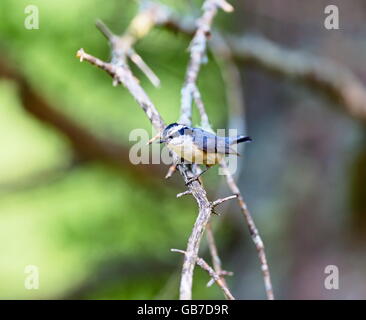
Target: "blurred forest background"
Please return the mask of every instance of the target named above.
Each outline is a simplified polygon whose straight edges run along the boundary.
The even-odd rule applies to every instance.
[[[130,130],[143,127],[151,133],[151,125],[128,92],[121,87],[113,87],[109,76],[94,67],[78,62],[74,55],[80,47],[106,61],[109,55],[109,46],[94,25],[99,17],[116,33],[122,33],[137,11],[137,2],[128,0],[94,0],[24,1],[0,0],[0,298],[33,299],[177,299],[182,256],[170,252],[170,248],[184,248],[197,214],[196,204],[190,196],[178,200],[175,195],[186,188],[178,174],[170,180],[163,180],[168,166],[161,165],[135,166],[128,161]],[[291,299],[337,299],[366,298],[366,257],[365,253],[366,203],[366,173],[365,122],[350,116],[341,105],[328,98],[327,94],[286,77],[275,75],[260,67],[242,63],[240,67],[245,101],[245,120],[247,132],[255,141],[246,148],[241,174],[238,181],[264,241],[276,297]],[[234,2],[235,11],[231,14],[218,13],[214,26],[229,35],[258,34],[282,46],[329,59],[348,68],[366,84],[366,3],[362,0],[336,1],[248,0]],[[178,117],[181,89],[188,59],[189,38],[155,27],[150,34],[136,45],[136,49],[161,79],[161,89],[154,88],[137,68],[133,70],[167,122],[174,122]],[[257,254],[235,201],[214,219],[216,238],[224,269],[234,271],[234,276],[227,279],[234,295],[241,299],[264,299],[265,295]],[[217,62],[211,54],[199,77],[199,85],[213,128],[225,128],[229,119],[224,80]],[[208,275],[196,267],[193,298],[222,299],[222,294],[216,286],[206,287]],[[202,1],[160,1],[184,16],[198,17]],[[40,30],[24,29],[24,8],[30,4],[39,6]],[[340,30],[326,30],[324,9],[327,4],[337,4],[340,14]],[[324,284],[326,265],[337,265],[340,273],[340,290],[325,290]],[[40,289],[26,291],[24,267],[35,264],[40,270]],[[204,176],[211,200],[221,185],[215,168]],[[220,187],[222,193],[228,196],[229,190]],[[208,256],[203,245],[202,256]]]

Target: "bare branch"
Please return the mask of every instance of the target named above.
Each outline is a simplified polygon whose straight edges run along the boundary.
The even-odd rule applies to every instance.
[[[206,130],[211,131],[212,131],[208,116],[205,110],[205,107],[201,97],[201,95],[197,86],[195,84],[192,89],[192,92],[194,100],[198,110],[199,110],[201,121],[201,127]]]
[[[263,241],[262,241],[258,231],[239,189],[235,182],[233,177],[227,167],[226,161],[224,159],[220,164],[226,177],[227,184],[235,196],[227,197],[230,198],[237,197],[241,209],[248,226],[252,239],[256,247],[261,265],[267,298],[272,301],[274,297],[270,276],[269,269],[265,253]],[[221,39],[217,36],[213,46],[216,50],[216,54],[220,54],[227,59],[231,59],[232,55],[231,49],[226,44],[223,39]],[[208,117],[202,100],[199,95],[198,89],[196,93],[196,104],[199,110],[201,116],[202,126],[212,131],[208,121],[207,122]],[[224,202],[220,199],[216,201],[218,204]],[[238,76],[235,72],[230,75]],[[237,88],[233,88],[233,90],[237,90]],[[239,104],[236,100],[235,104]],[[236,91],[234,95],[237,95]]]
[[[98,19],[96,22],[96,26],[101,33],[105,36],[108,41],[112,42],[115,39],[113,39],[115,36],[110,30],[102,21]]]
[[[193,95],[195,99],[196,105],[199,110],[201,118],[201,125],[207,130],[212,131],[204,105],[199,93],[196,83],[197,76],[205,53],[206,45],[206,38],[202,36],[202,30],[200,37],[197,37],[198,29],[192,41],[192,44],[196,44],[198,50],[194,51],[195,47],[191,45],[191,60],[188,67],[185,84],[182,90],[182,102],[181,111],[182,113],[181,120],[186,122],[189,126],[192,112],[192,105],[191,101]],[[274,299],[272,287],[267,260],[265,255],[264,246],[257,229],[244,201],[239,189],[235,183],[234,179],[228,169],[225,160],[220,165],[224,170],[225,176],[230,189],[237,196],[232,196],[228,198],[237,197],[241,208],[247,223],[254,243],[258,252],[265,285],[266,294],[268,299]],[[212,41],[214,50],[216,49],[218,54],[223,54],[226,59],[231,58],[232,54],[231,50],[219,35]],[[205,30],[204,35],[207,35],[207,30],[209,30],[210,24],[203,24]],[[208,20],[212,22],[212,16],[207,15]],[[218,200],[218,204],[224,201]],[[204,44],[199,42],[204,40]]]
[[[211,44],[212,51],[218,65],[222,74],[226,89],[226,97],[228,108],[228,128],[234,128],[243,133],[245,132],[245,110],[244,87],[241,80],[239,68],[235,63],[233,59],[231,50],[223,37],[220,34],[216,33]],[[213,231],[211,227],[211,223],[209,223],[207,227],[207,236],[208,244],[212,258],[214,269],[222,278],[224,282],[225,280],[224,276],[227,275],[231,276],[234,273],[222,270],[221,260],[218,255],[217,249],[213,235]],[[235,174],[238,177],[244,162],[238,162]],[[206,285],[208,286],[212,285],[214,281],[212,280]],[[226,180],[222,182],[226,185]]]
[[[213,209],[214,208],[219,205],[229,200],[237,198],[239,196],[236,194],[231,196],[230,196],[220,199],[217,200],[211,203]]]
[[[129,56],[132,62],[134,62],[152,83],[155,87],[159,87],[160,85],[160,81],[159,79],[156,75],[143,60],[140,55],[136,53],[133,49],[130,49]]]
[[[214,18],[219,8],[226,8],[223,10],[229,10],[230,5],[226,1],[220,0],[206,0],[203,5],[203,15],[197,20],[197,29],[191,42],[189,47],[190,55],[190,60],[188,65],[184,84],[182,89],[181,108],[181,116],[179,120],[179,123],[190,125],[192,116],[192,96],[196,86],[196,82],[201,66],[206,60],[207,39],[211,34],[211,26]]]
[[[115,86],[120,83],[124,85],[130,92],[137,102],[145,112],[151,122],[157,131],[161,131],[164,127],[164,123],[159,113],[153,103],[139,84],[137,79],[135,78],[130,70],[126,64],[122,63],[118,65],[114,63],[107,63],[99,59],[88,54],[81,48],[77,53],[77,57],[82,61],[84,60],[100,68],[105,71],[113,77]]]
[[[221,45],[225,41],[230,49],[230,53],[232,57],[236,62],[254,66],[277,75],[283,76],[306,84],[313,89],[325,94],[330,100],[337,103],[347,113],[355,118],[365,122],[366,120],[366,87],[362,82],[351,70],[344,66],[334,62],[327,58],[318,57],[299,50],[292,50],[281,46],[258,35],[230,36],[226,35],[222,36],[218,32],[212,31],[211,50],[225,54]],[[174,32],[179,32],[192,37],[194,30],[190,23],[177,19],[172,16],[170,16],[161,21],[161,26]]]
[[[187,190],[187,191],[177,194],[176,198],[177,197],[178,198],[182,197],[186,195],[192,194],[190,190]]]
[[[237,61],[243,62],[263,68],[276,74],[288,77],[292,79],[301,81],[318,90],[325,93],[331,100],[339,103],[349,114],[366,122],[366,89],[363,83],[348,69],[325,58],[321,58],[299,51],[284,48],[270,41],[263,38],[251,36],[245,36],[243,37],[227,37],[231,49]]]
[[[233,37],[228,37],[228,46],[220,46],[223,42],[221,38],[215,32],[213,35],[212,47],[214,52],[221,52],[226,57],[228,53],[231,59],[235,59],[239,62],[243,62],[247,64],[251,64],[280,75],[288,77],[305,83],[325,94],[333,101],[339,103],[347,113],[362,121],[366,122],[366,89],[364,85],[349,69],[324,59],[309,55],[299,51],[293,51],[283,48],[276,44],[262,38],[253,36]],[[226,163],[222,162],[222,167],[226,169],[226,178],[229,186],[233,193],[238,193],[238,199],[240,207],[248,225],[251,236],[258,252],[264,279],[266,292],[268,299],[274,299],[267,260],[265,255],[264,246],[254,222],[246,205],[233,178],[226,167]],[[191,28],[177,20],[166,21],[164,26],[175,32],[181,32],[189,36],[193,33]]]
[[[232,272],[224,271],[222,267],[221,259],[220,259],[215,241],[211,223],[209,222],[206,227],[206,231],[207,241],[209,249],[212,259],[213,267],[215,271],[220,277],[225,285],[227,286],[226,281],[224,277],[225,276],[227,275],[232,276],[233,274]],[[212,278],[207,284],[208,287],[212,285],[214,281]]]
[[[234,296],[231,293],[225,282],[222,280],[221,276],[217,274],[213,268],[209,266],[207,262],[206,262],[201,258],[197,256],[196,257],[194,262],[198,265],[209,274],[212,279],[216,282],[218,286],[222,289],[225,296],[228,300],[235,300]],[[185,255],[185,257],[187,256],[187,252],[182,250],[176,249],[171,249],[172,252],[176,252],[181,253]]]
[[[212,228],[211,223],[208,223],[206,230],[207,237],[207,241],[210,252],[211,253],[212,261],[215,271],[218,273],[222,271],[221,263],[221,259],[219,257],[218,252],[214,238]]]
[[[218,275],[220,275],[223,282],[226,286],[226,282],[223,276],[227,274],[233,274],[222,270],[221,263],[218,253],[211,224],[212,223],[208,222],[206,228],[206,235],[207,237],[209,250],[212,258],[214,269]],[[206,110],[198,88],[195,83],[192,87],[192,93],[195,104],[199,111],[201,120],[201,127],[204,129],[212,132],[212,130]],[[217,45],[216,44],[214,53],[220,54],[221,58],[228,60],[227,50],[223,56],[223,48],[227,48],[220,42],[220,50],[216,50]],[[235,101],[236,103],[233,107],[241,109],[241,102]],[[208,286],[212,285],[212,281],[208,282]],[[215,213],[214,209],[212,207],[212,212]],[[235,113],[241,113],[239,111]],[[232,68],[229,70],[232,71]]]
[[[112,49],[112,61],[108,63],[101,60],[88,54],[82,48],[77,52],[77,56],[81,61],[85,60],[105,71],[113,77],[115,86],[120,83],[124,85],[144,111],[154,127],[159,132],[165,127],[164,122],[155,106],[147,95],[134,76],[126,63],[128,52],[134,42],[144,36],[157,20],[151,18],[158,8],[154,6],[154,10],[146,12],[141,12],[132,21],[124,36],[118,37],[110,34],[102,28],[109,38]],[[192,280],[193,272],[201,238],[211,214],[211,203],[208,201],[206,191],[198,181],[194,181],[188,186],[199,207],[199,213],[191,235],[188,241],[188,247],[185,256],[183,267],[180,294],[181,299],[191,299],[192,295]],[[193,174],[185,164],[179,164],[178,168],[186,183],[193,177]],[[178,163],[177,156],[174,156],[175,163]]]
[[[226,177],[227,183],[232,192],[237,195],[239,205],[245,219],[247,223],[251,237],[256,247],[261,265],[261,268],[263,275],[267,297],[269,300],[273,300],[274,296],[270,276],[269,269],[265,253],[264,246],[263,242],[260,236],[257,228],[240,191],[231,174],[229,170],[225,161],[222,161],[220,165],[224,172]]]
[[[168,179],[173,175],[177,168],[177,165],[176,164],[172,164],[169,168],[167,174],[166,173],[165,179]]]
[[[77,55],[81,61],[84,59],[109,73],[113,77],[115,86],[120,83],[126,87],[147,115],[151,122],[158,132],[164,128],[164,123],[156,108],[131,72],[126,62],[135,41],[146,35],[154,24],[167,21],[167,15],[158,19],[152,18],[156,6],[154,10],[140,13],[132,22],[125,34],[120,37],[115,36],[105,27],[99,27],[110,41],[112,49],[112,61],[107,63],[86,53],[81,48]],[[229,10],[228,4],[221,0],[206,0],[203,7],[204,12],[198,24],[197,30],[190,46],[190,58],[185,81],[182,91],[182,97],[180,122],[189,125],[191,124],[192,106],[192,98],[194,98],[201,115],[203,125],[209,128],[209,122],[196,83],[197,77],[201,66],[205,60],[207,40],[211,33],[210,28],[214,17],[219,7]],[[183,265],[180,292],[180,299],[191,299],[192,293],[192,281],[194,265],[198,263],[211,272],[212,276],[222,284],[221,274],[217,274],[200,260],[196,263],[200,242],[213,208],[213,204],[208,201],[206,192],[198,181],[193,181],[189,186],[189,190],[181,195],[191,193],[197,201],[199,208],[199,213],[187,245],[187,250],[182,252],[185,256]],[[273,298],[267,263],[262,242],[248,210],[244,211],[254,242],[258,250],[263,272],[265,277],[266,289],[268,298]],[[235,195],[237,195],[242,208],[247,208],[234,182],[228,182],[233,180],[229,172],[226,172],[228,183]],[[178,164],[178,168],[186,183],[194,175],[185,164]],[[223,203],[222,199],[215,204]]]
[[[155,74],[143,60],[141,56],[133,49],[133,45],[140,39],[147,35],[155,24],[160,23],[166,19],[168,15],[168,11],[167,8],[156,3],[148,1],[143,1],[142,10],[136,15],[123,35],[119,36],[114,35],[110,30],[103,22],[99,20],[96,22],[96,26],[109,41],[112,49],[112,62],[127,64],[127,58],[134,62],[139,69],[144,73],[154,86],[160,86],[160,81]]]
[[[191,125],[192,115],[192,98],[194,90],[197,88],[196,83],[199,72],[202,64],[205,60],[206,55],[207,39],[210,35],[212,22],[219,8],[224,8],[224,10],[229,10],[229,6],[225,0],[206,0],[203,5],[203,14],[197,22],[197,29],[189,47],[190,57],[183,87],[181,92],[182,96],[181,101],[181,114],[178,122],[187,125]],[[184,300],[191,299],[192,293],[193,269],[194,271],[195,261],[198,255],[199,247],[202,236],[210,217],[212,210],[212,203],[206,202],[207,196],[201,204],[199,203],[200,210],[188,241],[185,257],[183,264],[180,288],[180,299]],[[177,167],[181,168],[181,164]],[[192,182],[197,184],[197,181]]]
[[[226,198],[217,200],[212,203],[212,209],[213,211],[215,206],[222,203],[226,201],[237,197],[241,209],[246,221],[249,228],[252,239],[255,245],[258,252],[259,258],[261,265],[267,298],[270,300],[274,299],[273,291],[270,276],[269,269],[264,249],[263,241],[262,241],[253,219],[252,218],[250,213],[237,185],[236,184],[232,175],[228,169],[225,159],[219,164],[224,171],[224,172],[228,186],[235,195],[227,197]],[[202,100],[200,100],[202,104],[200,112],[206,116],[202,119],[207,119],[207,116]],[[208,126],[208,129],[212,131],[212,129],[207,123],[204,125]]]

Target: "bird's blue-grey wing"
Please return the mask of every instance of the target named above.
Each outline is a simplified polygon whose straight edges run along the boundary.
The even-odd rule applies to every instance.
[[[199,128],[194,128],[193,143],[201,150],[210,153],[233,154],[238,154],[230,145],[230,140],[225,137],[221,137],[214,134],[206,131]]]

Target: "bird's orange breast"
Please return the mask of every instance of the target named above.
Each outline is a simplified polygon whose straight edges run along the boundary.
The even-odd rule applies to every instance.
[[[213,153],[209,153],[205,152],[197,147],[193,144],[189,144],[179,145],[169,144],[168,147],[170,149],[174,152],[180,157],[192,163],[208,165],[213,165],[219,163],[223,157],[223,155],[221,154]]]

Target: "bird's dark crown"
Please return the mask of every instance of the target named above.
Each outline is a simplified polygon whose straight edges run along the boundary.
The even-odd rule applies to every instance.
[[[169,124],[163,131],[163,133],[162,135],[164,138],[169,137],[173,137],[181,135],[183,135],[185,130],[190,129],[186,126],[181,124],[175,123],[171,123],[173,124]]]
[[[169,130],[174,127],[180,125],[177,123],[171,123],[173,124],[169,124],[167,127],[166,126],[164,130],[165,132]]]

